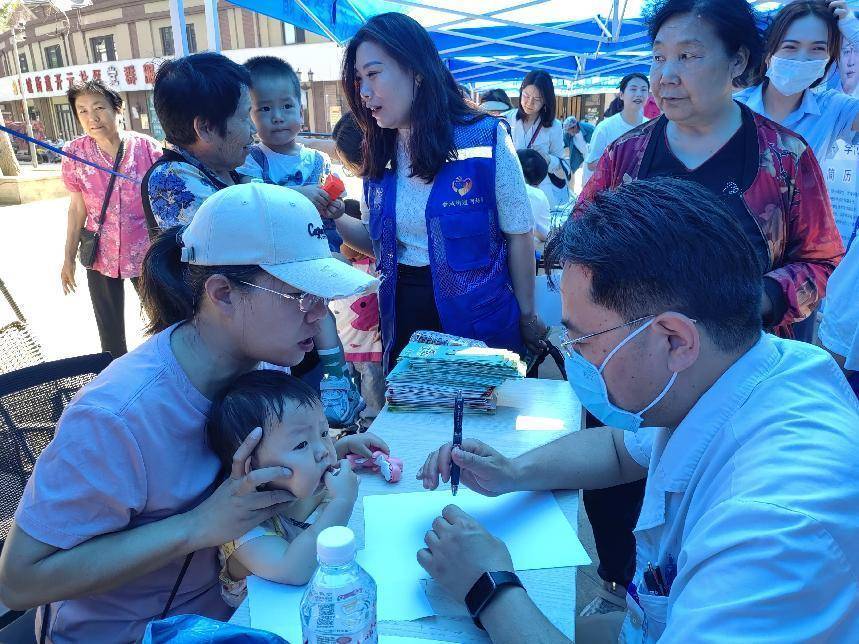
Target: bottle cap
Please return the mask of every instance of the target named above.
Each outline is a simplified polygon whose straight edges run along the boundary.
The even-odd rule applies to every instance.
[[[341,565],[350,562],[354,557],[356,548],[355,543],[355,536],[352,530],[343,526],[333,526],[322,531],[317,538],[317,555],[320,563],[331,565]]]

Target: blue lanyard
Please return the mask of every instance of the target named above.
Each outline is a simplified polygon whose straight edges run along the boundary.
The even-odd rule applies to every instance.
[[[120,173],[87,160],[58,148],[20,132],[0,125],[0,131],[2,131],[49,150],[57,154],[61,155],[90,166],[107,173],[127,180],[139,185],[141,182],[133,177]]]

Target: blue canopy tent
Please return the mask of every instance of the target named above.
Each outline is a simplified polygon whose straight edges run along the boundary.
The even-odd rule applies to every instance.
[[[649,41],[641,14],[642,0],[593,0],[589,3],[554,0],[500,0],[480,2],[437,0],[431,4],[414,0],[230,0],[235,4],[327,37],[338,44],[344,44],[368,17],[388,11],[405,12],[419,18],[431,33],[441,55],[459,82],[470,85],[519,80],[529,70],[539,67],[547,70],[569,90],[601,78],[615,78],[632,71],[646,72],[649,67]],[[764,12],[777,8],[784,2],[749,0]],[[543,22],[535,21],[534,16],[554,18]]]

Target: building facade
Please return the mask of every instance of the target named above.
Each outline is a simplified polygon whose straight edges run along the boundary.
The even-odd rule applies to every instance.
[[[62,14],[44,6],[32,8],[35,16],[18,35],[16,62],[11,31],[0,34],[0,109],[6,122],[14,127],[23,121],[21,92],[27,96],[34,133],[40,138],[68,141],[81,133],[65,94],[71,83],[98,77],[124,97],[126,127],[161,139],[163,134],[153,107],[152,84],[159,64],[173,56],[175,52],[168,1],[99,0],[95,5]],[[218,8],[222,53],[241,63],[254,55],[267,54],[280,56],[292,64],[302,80],[306,129],[328,133],[348,104],[337,83],[341,53],[336,45],[316,35],[225,2],[219,2]],[[189,53],[208,50],[203,0],[184,0]],[[22,74],[22,84],[17,80],[18,65]]]

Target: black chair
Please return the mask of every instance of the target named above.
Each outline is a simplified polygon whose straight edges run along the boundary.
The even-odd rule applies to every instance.
[[[4,374],[44,362],[40,346],[33,336],[26,322],[16,320],[0,327],[0,374]]]
[[[0,550],[8,535],[13,516],[38,457],[53,438],[57,423],[65,407],[79,389],[88,383],[108,365],[112,359],[108,352],[47,362],[0,375]]]
[[[110,353],[101,353],[38,364],[7,373],[0,373],[0,551],[10,530],[13,517],[37,458],[53,438],[58,421],[65,407],[78,391],[102,371],[112,360]],[[33,642],[33,624],[35,609],[25,612],[10,611],[0,614],[0,644],[9,644],[21,642]]]
[[[0,374],[6,373],[44,362],[41,347],[32,334],[27,321],[2,279],[0,279],[0,293],[8,306],[15,319],[10,322],[6,322],[5,314],[0,323]]]

